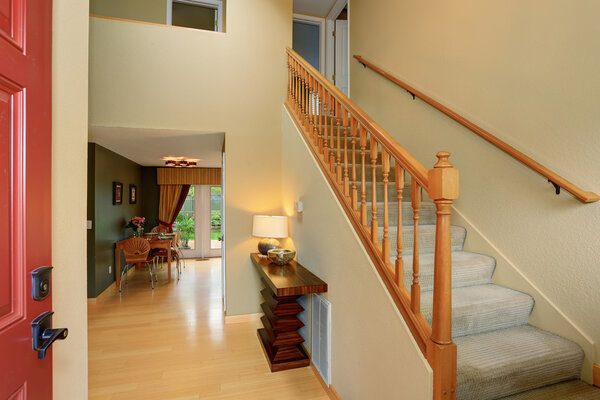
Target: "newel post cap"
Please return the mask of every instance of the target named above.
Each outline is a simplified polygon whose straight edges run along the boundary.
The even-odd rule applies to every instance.
[[[437,153],[438,161],[431,170],[428,171],[428,178],[429,182],[428,193],[429,198],[436,200],[442,199],[451,200],[458,198],[459,194],[459,171],[452,166],[448,159],[450,156],[450,152],[441,152]]]

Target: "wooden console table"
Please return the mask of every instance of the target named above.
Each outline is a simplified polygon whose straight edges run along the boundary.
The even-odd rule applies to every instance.
[[[327,292],[327,284],[294,260],[283,267],[273,263],[267,258],[260,257],[258,253],[252,253],[251,258],[265,286],[261,293],[265,301],[261,306],[265,316],[261,318],[264,328],[258,329],[257,333],[272,372],[307,366],[311,363],[301,344],[305,341],[297,331],[304,325],[296,315],[305,310],[296,300],[304,294]]]

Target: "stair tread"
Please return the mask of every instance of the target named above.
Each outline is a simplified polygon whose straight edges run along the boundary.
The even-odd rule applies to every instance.
[[[496,264],[495,258],[482,254],[464,251],[456,251],[451,253],[452,261],[452,284],[453,288],[485,284],[490,283]],[[433,290],[434,271],[434,253],[424,253],[420,255],[420,281],[421,291],[425,292]],[[412,254],[403,255],[405,277],[404,282],[409,291],[412,279],[412,265],[413,261]]]
[[[574,342],[529,325],[461,337],[455,340],[458,349],[457,378],[457,399],[480,400],[495,399],[565,381],[579,378],[584,355],[582,349]]]
[[[572,380],[570,381],[551,385],[504,398],[503,400],[546,400],[550,399],[573,400],[600,400],[600,389],[579,380]]]
[[[512,327],[526,325],[534,305],[534,299],[528,294],[494,284],[486,284],[466,287],[454,288],[452,292],[452,327],[453,337],[458,337]],[[430,324],[432,320],[433,292],[422,293],[421,302],[422,313]]]

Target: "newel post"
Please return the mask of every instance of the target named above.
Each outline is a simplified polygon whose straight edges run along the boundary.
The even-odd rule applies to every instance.
[[[427,358],[434,371],[434,399],[456,399],[456,373],[457,351],[456,346],[452,340],[452,285],[451,278],[452,274],[451,251],[451,225],[450,221],[451,207],[454,199],[458,198],[459,178],[459,173],[448,160],[450,153],[446,152],[437,153],[438,161],[428,173],[429,188],[428,193],[430,198],[434,200],[436,207],[437,222],[436,229],[434,291],[432,327],[432,333],[427,348]]]

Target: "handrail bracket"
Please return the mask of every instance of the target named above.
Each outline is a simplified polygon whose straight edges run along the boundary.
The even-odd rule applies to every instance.
[[[554,186],[556,195],[559,195],[561,190],[561,186],[549,179],[548,178],[548,182],[552,184]]]

